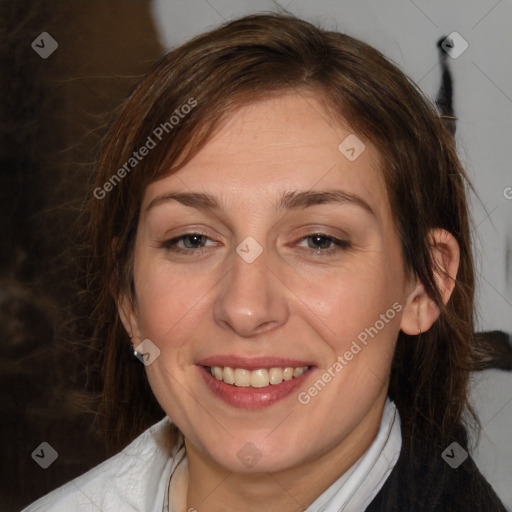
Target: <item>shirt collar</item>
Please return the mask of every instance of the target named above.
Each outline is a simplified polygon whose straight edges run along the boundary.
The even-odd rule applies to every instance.
[[[364,511],[381,489],[395,465],[400,453],[402,442],[399,412],[394,403],[387,399],[386,401],[378,433],[371,445],[363,455],[336,481],[325,491],[307,508],[307,512],[359,512]]]
[[[384,484],[395,465],[400,453],[402,442],[399,412],[394,403],[387,397],[378,433],[371,445],[361,457],[307,508],[307,512],[361,512],[371,503]],[[187,466],[187,460],[183,438],[181,435],[174,451],[174,469],[169,482],[173,504],[168,502],[169,490],[167,487],[163,512],[172,512],[179,510],[187,491],[182,489],[183,473]]]

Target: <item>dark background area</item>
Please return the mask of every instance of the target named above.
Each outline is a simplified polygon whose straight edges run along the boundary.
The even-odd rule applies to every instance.
[[[0,247],[0,317],[3,349],[0,356],[1,407],[0,434],[3,440],[0,461],[0,511],[17,510],[105,459],[105,449],[92,424],[93,417],[80,397],[86,382],[80,351],[74,349],[77,323],[87,332],[87,319],[75,318],[77,295],[76,224],[101,139],[114,112],[133,86],[164,51],[157,38],[147,1],[53,1],[8,1],[0,3],[2,41],[0,52],[2,71],[1,88]],[[58,452],[58,459],[47,469],[42,469],[31,457],[32,452],[45,440]],[[30,45],[43,32],[48,32],[58,43],[58,49],[46,59],[41,58]]]

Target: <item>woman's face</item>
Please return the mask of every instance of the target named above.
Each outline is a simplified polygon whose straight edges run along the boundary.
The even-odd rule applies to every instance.
[[[153,183],[145,190],[136,240],[134,266],[136,306],[129,316],[136,343],[148,338],[161,352],[145,369],[157,400],[198,452],[232,472],[276,471],[307,463],[348,443],[374,438],[387,392],[389,371],[402,313],[414,284],[405,277],[400,245],[378,163],[377,150],[365,139],[365,149],[348,128],[332,124],[325,110],[313,95],[290,94],[249,105],[237,111],[223,128],[182,170]]]

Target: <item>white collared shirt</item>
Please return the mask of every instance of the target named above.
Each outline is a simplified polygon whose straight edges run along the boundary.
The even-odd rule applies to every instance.
[[[384,409],[379,430],[375,439],[365,453],[335,482],[307,508],[307,512],[360,512],[365,510],[380,490],[389,476],[397,461],[400,453],[402,443],[399,413],[394,403],[387,399]]]
[[[186,492],[178,475],[186,469],[187,459],[182,435],[174,444],[171,433],[172,426],[170,418],[166,417],[142,434],[121,452],[77,478],[64,485],[27,507],[21,512],[67,512],[71,510],[79,512],[111,512],[182,512],[179,508]],[[376,437],[366,452],[336,481],[307,508],[307,512],[361,512],[368,506],[382,487],[396,463],[401,449],[401,439],[400,418],[395,405],[387,399],[379,430]],[[168,504],[169,484],[173,503]]]

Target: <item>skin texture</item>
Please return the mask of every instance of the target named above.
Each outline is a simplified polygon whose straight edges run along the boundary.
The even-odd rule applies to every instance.
[[[355,161],[349,161],[337,148],[352,131],[340,123],[333,123],[314,95],[292,93],[239,108],[206,146],[184,168],[146,187],[135,246],[134,273],[136,297],[120,296],[119,311],[126,329],[133,334],[134,344],[149,338],[162,353],[146,370],[153,391],[160,404],[185,435],[189,463],[186,506],[202,511],[241,510],[292,511],[308,505],[362,455],[376,436],[385,400],[394,345],[400,329],[410,334],[427,331],[438,316],[439,310],[425,293],[422,284],[405,274],[400,245],[373,144],[364,139],[365,149]],[[298,402],[296,392],[270,406],[255,410],[232,406],[217,398],[205,384],[196,362],[213,355],[272,356],[313,362],[314,368],[298,391],[306,390],[341,356],[364,329],[374,325],[396,302],[403,307],[306,406]],[[322,204],[291,210],[278,208],[280,197],[287,192],[323,191],[339,189],[364,199],[374,213],[352,202]],[[458,264],[458,245],[449,233],[437,229],[432,232],[436,260],[454,279]],[[183,205],[175,200],[161,201],[147,211],[148,205],[160,195],[172,192],[213,194],[221,206],[215,211]],[[235,250],[250,235],[264,250],[254,262],[248,264]],[[250,441],[262,456],[252,468],[245,466],[236,454]],[[173,246],[189,252],[177,254],[161,244],[189,233],[201,233],[206,239],[182,239]],[[308,237],[318,233],[348,241],[350,245],[339,247],[321,238],[322,250]],[[446,303],[453,288],[455,280],[438,276],[438,284]],[[339,249],[331,254],[319,253],[334,247]]]

